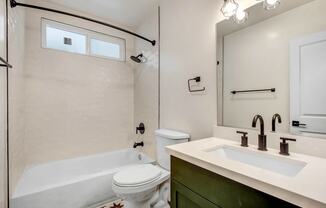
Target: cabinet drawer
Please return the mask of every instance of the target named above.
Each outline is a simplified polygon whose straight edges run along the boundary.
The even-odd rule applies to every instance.
[[[230,208],[242,207],[245,208],[265,208],[269,207],[273,208],[277,207],[288,208],[293,208],[298,207],[294,205],[259,191],[224,177],[177,158],[171,156],[171,175],[172,179],[182,184],[189,189],[211,202],[221,207]]]

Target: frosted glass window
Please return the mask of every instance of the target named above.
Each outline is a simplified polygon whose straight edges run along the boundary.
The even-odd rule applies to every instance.
[[[91,53],[92,55],[101,56],[118,59],[121,59],[121,49],[119,44],[107,42],[105,41],[95,39],[91,39]]]
[[[47,48],[90,56],[105,58],[117,61],[125,61],[125,57],[126,41],[121,38],[97,32],[74,26],[61,23],[43,18],[42,21],[42,47]]]
[[[86,42],[87,38],[85,35],[77,34],[79,33],[70,32],[52,27],[51,27],[47,25],[46,28],[46,48],[48,48],[60,50],[69,52],[82,54],[86,54]]]

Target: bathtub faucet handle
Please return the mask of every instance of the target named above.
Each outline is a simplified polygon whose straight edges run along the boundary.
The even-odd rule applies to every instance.
[[[141,133],[139,134],[144,134],[145,132],[145,127],[144,123],[140,123],[138,127],[136,127],[136,134]]]
[[[144,142],[143,141],[138,143],[136,142],[134,143],[133,148],[137,148],[139,146],[144,147]]]

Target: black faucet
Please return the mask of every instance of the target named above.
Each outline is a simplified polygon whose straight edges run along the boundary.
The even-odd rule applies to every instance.
[[[137,148],[139,146],[144,147],[144,142],[143,141],[138,143],[136,142],[134,143],[133,148]]]
[[[258,136],[258,150],[265,151],[267,151],[267,138],[264,132],[264,121],[262,116],[260,115],[256,115],[253,120],[252,123],[252,127],[255,128],[258,120],[260,121],[260,134]]]
[[[282,123],[282,120],[280,115],[278,114],[274,114],[274,115],[272,119],[272,132],[275,132],[276,130],[276,119],[278,119],[278,123]]]

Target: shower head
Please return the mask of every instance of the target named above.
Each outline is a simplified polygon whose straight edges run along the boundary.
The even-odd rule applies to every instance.
[[[143,62],[143,58],[142,60],[143,56],[143,54],[139,54],[138,56],[133,56],[129,57],[132,58],[130,59],[137,63],[139,63]]]

